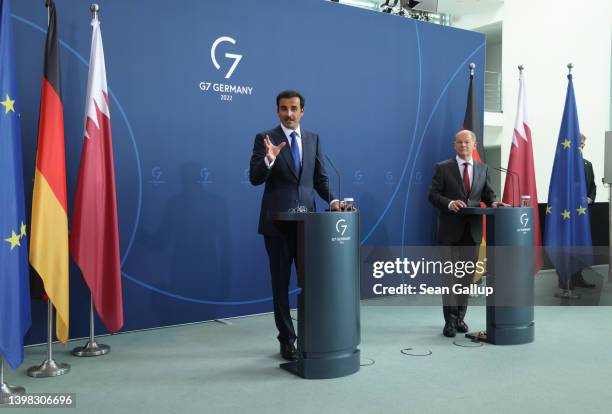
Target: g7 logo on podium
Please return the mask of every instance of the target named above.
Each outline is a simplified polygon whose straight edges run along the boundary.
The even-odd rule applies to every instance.
[[[346,221],[345,219],[339,219],[336,224],[336,231],[342,235],[340,236],[344,236],[345,233],[348,228],[348,226],[346,223],[345,225]]]
[[[228,42],[234,45],[236,44],[236,40],[228,36],[223,36],[218,38],[213,42],[210,53],[213,64],[218,71],[220,66],[216,58],[216,50],[219,45],[224,42]],[[224,57],[235,60],[229,70],[225,76],[225,79],[229,79],[237,67],[239,63],[244,56],[232,53],[225,53]]]
[[[528,214],[524,213],[523,215],[522,213],[519,220],[522,227],[517,228],[516,231],[520,233],[527,234],[529,234],[532,230],[530,226],[529,225],[529,219]]]

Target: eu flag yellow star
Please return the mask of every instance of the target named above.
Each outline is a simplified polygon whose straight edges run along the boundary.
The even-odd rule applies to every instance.
[[[568,210],[564,210],[561,214],[563,216],[563,220],[567,220],[570,219],[570,212]]]
[[[580,206],[577,210],[578,214],[580,215],[584,215],[586,211],[586,208],[582,206]]]
[[[20,240],[19,236],[14,232],[16,231],[12,231],[12,233],[11,237],[5,239],[6,242],[10,243],[11,247],[11,252],[16,246],[20,246]]]
[[[20,238],[26,236],[26,225],[22,222],[21,221],[20,232]]]
[[[15,100],[11,100],[8,94],[7,93],[5,101],[0,101],[0,102],[5,108],[5,114],[11,111],[15,112],[14,106]]]
[[[548,206],[546,208],[546,215],[548,215],[552,213],[552,207]]]
[[[571,141],[566,138],[562,143],[563,148],[566,149],[570,147],[571,145]]]

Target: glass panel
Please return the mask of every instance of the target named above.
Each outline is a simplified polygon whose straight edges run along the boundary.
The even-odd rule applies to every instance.
[[[488,71],[485,71],[484,98],[484,110],[488,112],[502,112],[502,77],[501,73]]]

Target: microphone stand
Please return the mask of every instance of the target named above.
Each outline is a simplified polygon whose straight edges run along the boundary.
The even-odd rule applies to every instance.
[[[332,168],[336,174],[338,179],[338,197],[340,203],[341,193],[341,179],[339,171],[335,166],[329,157],[326,155],[325,157]],[[330,211],[331,209],[331,202],[330,204]],[[328,194],[330,194],[329,191]]]
[[[332,211],[331,204],[331,198],[330,181],[329,176],[326,175],[328,187],[327,195],[328,197],[327,202],[328,200],[328,210],[331,211]],[[315,156],[318,161],[321,165],[322,168],[324,164],[323,162],[320,158],[318,154],[318,153],[315,152]]]
[[[521,195],[520,184],[520,178],[517,173],[514,172],[500,166],[501,167],[494,167],[494,169],[507,174],[511,176],[512,196],[512,207],[520,207],[520,199]],[[519,205],[515,205],[514,177],[515,178],[516,176],[517,182],[519,201]]]

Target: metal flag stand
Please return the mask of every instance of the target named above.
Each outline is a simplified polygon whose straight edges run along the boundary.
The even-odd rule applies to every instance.
[[[73,356],[84,357],[90,357],[104,355],[110,352],[110,346],[102,344],[98,344],[95,340],[94,335],[94,309],[93,298],[91,295],[90,300],[90,334],[89,339],[85,345],[74,348],[72,352]]]
[[[42,378],[53,377],[63,375],[70,371],[70,365],[65,363],[57,362],[53,359],[52,342],[52,335],[53,321],[52,317],[53,313],[53,306],[51,300],[48,300],[48,326],[47,359],[40,365],[28,368],[27,375],[34,378]]]
[[[9,385],[4,382],[4,360],[2,355],[0,353],[0,404],[3,404],[7,402],[11,396],[21,395],[25,394],[25,388],[18,386],[13,386]]]
[[[557,292],[554,296],[557,298],[568,300],[573,299],[578,299],[582,296],[576,293],[573,293],[570,288],[570,281],[569,278],[566,282],[566,285],[561,292]]]

